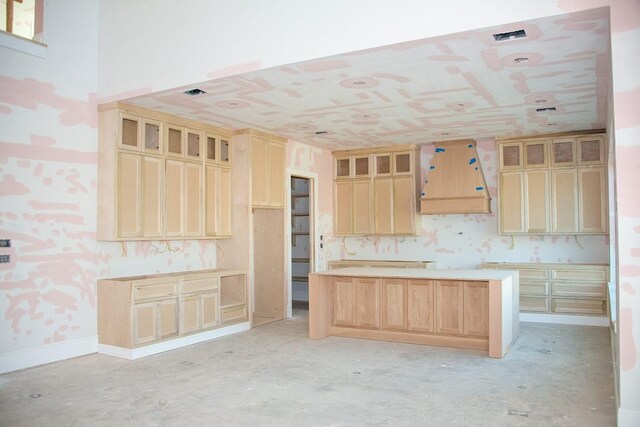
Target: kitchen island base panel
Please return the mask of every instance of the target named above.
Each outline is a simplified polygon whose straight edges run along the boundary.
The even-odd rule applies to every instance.
[[[518,274],[499,274],[494,277],[485,275],[483,271],[459,271],[427,270],[417,271],[389,269],[383,273],[379,268],[379,284],[391,278],[404,280],[410,283],[414,280],[431,280],[435,283],[458,281],[465,290],[476,284],[483,285],[488,289],[488,298],[478,297],[473,301],[481,301],[488,312],[488,336],[476,336],[481,329],[471,329],[469,334],[458,335],[435,332],[390,330],[383,327],[371,328],[336,324],[333,311],[336,305],[334,290],[334,279],[338,279],[342,284],[350,278],[369,277],[377,276],[371,269],[350,268],[320,273],[309,274],[309,338],[318,340],[332,335],[337,336],[450,347],[483,350],[488,351],[490,357],[501,358],[509,351],[519,335],[518,304],[519,299],[518,284]],[[437,315],[443,308],[436,305],[432,310]],[[382,298],[383,303],[380,309],[384,314],[385,298]],[[485,310],[475,310],[474,313],[481,313]]]

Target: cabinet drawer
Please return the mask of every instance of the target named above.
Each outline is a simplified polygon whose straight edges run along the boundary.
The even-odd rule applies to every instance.
[[[246,304],[242,305],[230,307],[226,307],[221,309],[221,323],[224,325],[237,322],[247,320],[247,308]]]
[[[160,284],[141,286],[136,286],[134,289],[134,300],[142,300],[146,299],[168,297],[173,296],[177,294],[177,283],[164,283]]]
[[[596,281],[603,282],[607,280],[607,274],[606,270],[602,269],[586,269],[582,270],[574,269],[552,269],[552,280],[561,280],[580,281],[584,280],[589,281]]]
[[[549,302],[548,298],[540,297],[534,297],[520,296],[520,312],[549,312]]]
[[[518,270],[520,274],[520,280],[548,280],[548,269],[535,269],[523,268]]]
[[[583,282],[554,282],[552,285],[552,295],[555,296],[582,297],[587,297],[606,298],[606,290],[605,283]]]
[[[606,300],[587,300],[556,298],[552,299],[552,300],[552,311],[555,313],[588,314],[605,315],[607,314],[606,305]]]
[[[190,293],[202,291],[211,291],[219,289],[219,278],[205,278],[207,279],[188,280],[184,281],[182,285],[182,293]]]
[[[520,282],[520,295],[527,296],[544,296],[549,295],[549,282],[530,282]]]

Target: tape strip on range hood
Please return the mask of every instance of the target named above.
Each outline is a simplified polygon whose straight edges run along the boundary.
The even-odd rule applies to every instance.
[[[432,163],[427,173],[427,180],[424,184],[420,202],[420,214],[456,214],[479,213],[491,213],[490,199],[476,148],[476,141],[471,139],[437,142]]]

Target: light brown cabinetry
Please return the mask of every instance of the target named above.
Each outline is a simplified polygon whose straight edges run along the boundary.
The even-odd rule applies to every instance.
[[[567,264],[545,263],[486,263],[481,265],[481,269],[518,270],[520,277],[520,312],[561,314],[607,315],[607,285],[609,278],[609,269],[607,265],[597,264]]]
[[[499,213],[499,234],[533,234],[537,235],[580,234],[606,234],[608,229],[606,211],[607,190],[606,184],[605,142],[603,134],[591,136],[535,139],[512,142],[498,142],[500,165],[499,182],[500,186]]]
[[[204,201],[209,190],[205,178],[205,164],[227,170],[230,166],[229,131],[147,109],[116,103],[100,106],[99,111],[98,223],[98,240],[137,240],[229,237],[230,233],[230,191],[221,191],[216,209],[204,209],[213,205],[210,200]],[[205,231],[205,224],[224,224],[215,232]]]
[[[252,135],[251,142],[252,188],[252,203],[253,207],[267,208],[284,208],[285,167],[286,159],[285,144],[279,140],[268,139]]]
[[[415,235],[415,217],[417,194],[416,176],[419,172],[417,167],[418,153],[415,146],[403,146],[399,147],[388,147],[372,150],[354,150],[334,152],[334,231],[336,235]]]
[[[130,349],[220,327],[248,320],[246,293],[246,276],[243,272],[235,271],[207,270],[198,272],[98,280],[98,335],[100,344]]]
[[[355,278],[356,294],[356,304],[357,308],[356,313],[356,325],[364,327],[372,327],[376,328],[380,326],[380,304],[379,279],[365,278]]]
[[[430,280],[410,280],[407,287],[407,329],[411,331],[435,332],[435,309],[434,282]]]
[[[436,281],[436,306],[444,308],[437,311],[436,322],[436,332],[447,334],[463,334],[464,313],[463,308],[463,288],[462,283],[454,281],[453,282],[445,281]]]
[[[402,330],[407,329],[407,281],[400,279],[383,279],[381,287],[382,299],[382,329],[395,329]]]

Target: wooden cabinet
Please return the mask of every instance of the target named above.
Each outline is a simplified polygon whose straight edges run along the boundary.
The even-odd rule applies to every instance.
[[[410,280],[407,289],[407,329],[411,331],[431,332],[435,332],[435,301],[434,290],[435,288],[433,280]]]
[[[334,281],[334,299],[333,320],[336,325],[341,325],[356,326],[356,321],[357,305],[356,301],[357,297],[356,286],[351,278],[336,278]]]
[[[418,152],[415,146],[402,146],[368,150],[354,150],[334,152],[334,234],[339,235],[415,235],[415,217],[417,193],[417,170]]]
[[[229,140],[231,132],[218,128],[139,107],[116,103],[99,107],[98,206],[98,240],[162,240],[192,238],[214,238],[230,236],[231,193],[227,181],[228,175],[220,174],[221,188],[213,189],[213,193],[219,190],[218,207],[212,211],[206,209],[208,191],[204,165],[229,170],[231,164]],[[205,231],[205,225],[220,224],[216,232]]]
[[[284,203],[285,171],[286,157],[285,146],[283,142],[255,136],[252,136],[251,140],[252,190],[252,203],[253,207],[269,208],[284,208]]]
[[[605,143],[603,134],[579,137],[571,136],[560,138],[527,140],[515,142],[502,142],[498,144],[500,163],[499,183],[500,187],[499,212],[499,234],[533,234],[537,235],[580,234],[606,234],[608,230],[606,210],[607,197],[605,155]]]
[[[382,279],[381,290],[382,298],[382,322],[381,327],[384,329],[394,329],[403,330],[407,329],[407,280],[397,279]]]
[[[376,328],[380,326],[380,304],[379,279],[365,278],[355,278],[356,292],[356,303],[357,307],[356,314],[356,325],[364,327],[372,327]]]
[[[436,315],[436,332],[446,334],[463,334],[464,313],[463,308],[463,283],[456,281],[436,281],[436,305],[440,308]]]
[[[488,283],[484,282],[465,282],[463,286],[464,315],[463,323],[464,327],[463,332],[465,335],[478,336],[489,336],[489,292]]]
[[[248,320],[246,281],[246,274],[238,271],[206,270],[197,272],[125,278],[105,279],[98,281],[98,335],[100,344],[130,349],[168,339],[205,331]]]
[[[205,171],[205,235],[212,236],[227,237],[231,236],[231,169],[207,165]]]
[[[609,278],[609,269],[607,265],[597,264],[567,264],[545,263],[486,263],[481,265],[481,269],[518,270],[520,277],[520,312],[541,313],[607,315],[607,285]]]

